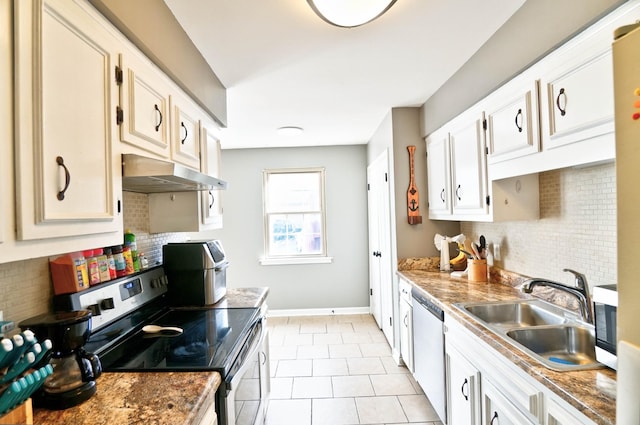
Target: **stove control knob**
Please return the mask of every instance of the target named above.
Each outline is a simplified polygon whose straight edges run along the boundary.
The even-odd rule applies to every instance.
[[[114,309],[115,307],[113,298],[108,298],[106,299],[105,299],[100,302],[100,306],[102,310],[107,310]]]
[[[100,316],[101,314],[101,309],[99,304],[95,304],[87,306],[87,309],[91,311],[92,316]]]
[[[150,282],[150,287],[153,289],[158,288],[160,285],[160,283],[158,279],[152,279]]]

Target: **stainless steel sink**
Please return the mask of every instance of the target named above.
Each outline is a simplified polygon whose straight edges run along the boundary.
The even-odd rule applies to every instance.
[[[485,323],[506,328],[561,324],[566,322],[567,320],[563,313],[546,304],[537,300],[519,300],[515,301],[470,304],[465,304],[463,308],[472,315]]]
[[[507,337],[520,344],[535,355],[541,362],[550,368],[558,370],[576,369],[576,365],[579,369],[598,367],[602,366],[595,360],[595,335],[592,327],[568,325],[548,326],[513,329],[506,333]]]
[[[593,326],[580,320],[580,316],[570,311],[537,298],[494,302],[466,303],[453,304],[460,311],[480,322],[508,343],[530,355],[548,368],[558,371],[593,369],[603,366],[595,360],[595,334]]]

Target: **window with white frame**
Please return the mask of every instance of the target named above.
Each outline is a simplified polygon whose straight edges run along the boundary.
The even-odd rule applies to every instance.
[[[324,187],[325,173],[324,168],[307,168],[303,169],[289,169],[263,170],[263,189],[265,232],[265,257],[262,264],[275,263],[312,262],[319,259],[327,258],[325,223]]]

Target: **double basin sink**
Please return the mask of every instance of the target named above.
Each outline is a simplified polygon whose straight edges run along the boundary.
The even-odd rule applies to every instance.
[[[595,359],[595,335],[594,326],[580,320],[574,313],[540,299],[521,299],[508,301],[473,303],[461,303],[453,304],[456,308],[480,322],[504,340],[530,355],[548,368],[557,371],[582,370],[603,367]]]

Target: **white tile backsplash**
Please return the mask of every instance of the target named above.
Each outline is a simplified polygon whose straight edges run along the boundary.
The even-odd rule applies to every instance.
[[[570,268],[585,274],[590,286],[617,283],[617,241],[615,164],[609,163],[588,167],[556,170],[540,174],[540,219],[532,221],[495,223],[475,223],[465,222],[461,224],[462,232],[477,241],[480,234],[485,234],[488,243],[500,243],[502,260],[494,262],[499,267],[533,277],[541,277],[573,284],[573,277],[562,268]]]

